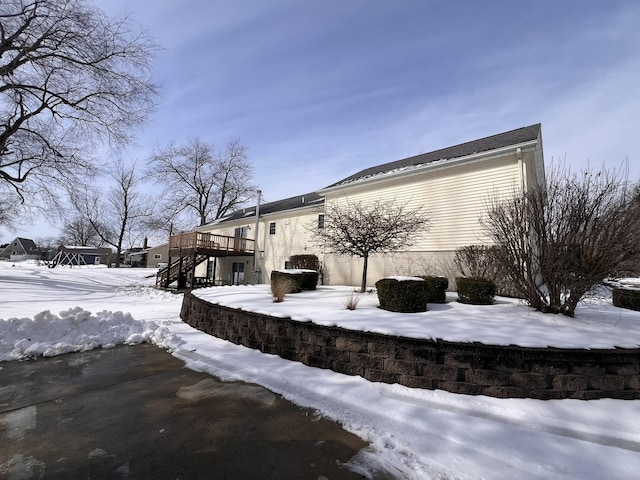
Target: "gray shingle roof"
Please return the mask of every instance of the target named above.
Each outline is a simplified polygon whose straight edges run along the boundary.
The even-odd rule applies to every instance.
[[[335,187],[397,170],[458,158],[536,140],[540,132],[541,124],[536,124],[464,143],[438,150],[368,168],[360,171],[325,188]]]
[[[260,205],[260,216],[295,209],[322,205],[325,199],[317,193],[314,192],[266,203]],[[235,211],[223,218],[213,223],[219,223],[246,218],[255,217],[255,205],[247,208]]]
[[[31,252],[35,252],[37,249],[37,247],[34,241],[30,239],[19,237],[15,240],[18,240],[21,244],[24,249],[27,253]]]

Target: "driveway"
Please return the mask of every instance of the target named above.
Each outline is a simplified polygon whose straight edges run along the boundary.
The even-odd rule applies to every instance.
[[[367,446],[361,439],[345,431],[337,424],[289,402],[260,386],[237,382],[222,382],[207,374],[188,370],[182,362],[159,348],[149,345],[138,345],[96,350],[31,361],[0,363],[0,479],[259,479],[263,480],[312,479],[364,479],[342,465]]]

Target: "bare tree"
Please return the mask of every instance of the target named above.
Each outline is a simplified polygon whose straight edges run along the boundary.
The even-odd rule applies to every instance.
[[[8,227],[8,229],[13,229],[19,216],[20,203],[13,192],[0,182],[0,226]]]
[[[314,221],[313,230],[316,242],[337,254],[354,256],[362,258],[364,262],[362,275],[361,292],[366,291],[368,261],[371,254],[378,253],[390,253],[404,250],[414,244],[418,240],[420,232],[426,229],[429,224],[429,220],[426,214],[420,209],[409,209],[407,204],[399,204],[394,201],[378,201],[367,203],[346,201],[343,205],[337,206],[333,204],[327,205],[324,220],[324,228],[318,228]]]
[[[151,197],[142,194],[138,189],[140,181],[136,174],[136,163],[127,166],[120,160],[114,167],[111,177],[113,184],[106,192],[86,189],[81,194],[77,194],[72,200],[84,221],[88,222],[103,243],[113,246],[116,250],[116,267],[120,267],[120,257],[126,241],[127,245],[131,246],[142,238],[149,218],[154,215],[154,203]]]
[[[111,19],[84,0],[1,0],[0,5],[0,181],[26,209],[55,207],[60,197],[60,189],[78,183],[94,173],[95,162],[90,156],[97,142],[107,140],[116,145],[123,145],[130,140],[135,127],[144,122],[154,105],[155,88],[149,79],[149,63],[155,47],[145,33],[133,34],[124,19]]]
[[[165,224],[192,225],[197,222],[199,226],[222,217],[229,211],[247,203],[255,194],[255,188],[252,184],[252,164],[248,161],[245,147],[236,140],[229,141],[224,149],[216,154],[211,146],[196,138],[182,145],[169,144],[165,147],[157,149],[149,161],[148,168],[149,175],[164,186],[162,194]]]
[[[81,215],[77,215],[72,219],[66,221],[63,227],[61,236],[59,240],[61,244],[68,245],[93,246],[98,246],[103,242],[89,220]]]
[[[517,291],[536,310],[573,316],[578,302],[596,285],[638,259],[640,254],[640,198],[638,186],[631,188],[621,173],[604,171],[595,173],[585,171],[580,174],[572,174],[557,167],[550,175],[546,186],[539,186],[506,201],[494,200],[490,203],[487,215],[482,221],[495,246],[494,257]]]

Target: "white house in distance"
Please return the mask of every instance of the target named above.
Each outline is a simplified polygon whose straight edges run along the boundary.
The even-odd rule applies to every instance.
[[[201,262],[196,275],[209,277],[219,284],[267,283],[272,270],[285,268],[291,255],[316,254],[323,265],[323,280],[325,284],[359,285],[362,271],[362,259],[335,255],[323,251],[313,240],[313,228],[322,228],[325,209],[348,202],[371,202],[388,199],[412,208],[424,207],[431,223],[425,232],[416,232],[416,243],[408,249],[390,254],[373,255],[369,260],[368,282],[371,286],[379,279],[389,275],[438,274],[453,278],[457,273],[452,262],[456,249],[468,245],[486,244],[488,240],[480,224],[480,218],[485,213],[488,198],[509,196],[545,182],[541,124],[536,124],[435,151],[365,169],[315,192],[260,205],[256,222],[256,206],[237,211],[210,224],[198,228],[196,232],[248,240],[247,249],[227,249],[205,268]]]

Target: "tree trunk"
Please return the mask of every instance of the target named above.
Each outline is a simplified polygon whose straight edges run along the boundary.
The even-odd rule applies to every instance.
[[[361,286],[360,292],[362,293],[366,292],[367,275],[368,265],[368,253],[363,256],[364,265],[363,263],[363,268]]]

